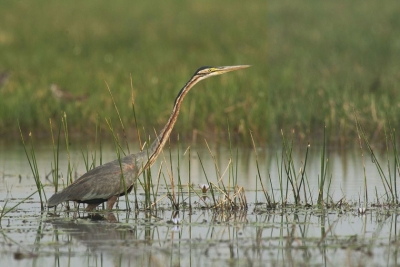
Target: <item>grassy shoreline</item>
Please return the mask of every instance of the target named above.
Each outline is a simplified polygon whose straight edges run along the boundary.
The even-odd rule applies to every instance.
[[[71,136],[93,136],[98,121],[104,135],[111,137],[105,118],[117,125],[118,118],[107,90],[106,82],[112,91],[123,121],[131,133],[135,133],[131,97],[133,93],[139,130],[150,132],[161,129],[168,117],[176,94],[194,71],[201,65],[218,65],[251,64],[251,69],[209,80],[196,86],[185,100],[175,130],[182,138],[216,140],[224,140],[229,127],[233,142],[250,142],[250,130],[258,144],[280,141],[280,131],[293,134],[296,139],[322,140],[324,124],[327,126],[327,140],[345,145],[356,142],[357,132],[354,116],[356,112],[372,142],[380,142],[384,136],[380,134],[387,120],[391,121],[393,128],[398,128],[400,121],[400,74],[398,66],[400,35],[397,30],[400,26],[399,7],[395,3],[383,6],[377,1],[356,2],[338,1],[305,4],[291,0],[270,2],[254,1],[250,4],[240,1],[231,1],[228,8],[225,3],[209,1],[199,3],[167,1],[154,5],[147,3],[132,3],[120,0],[116,2],[55,2],[3,1],[0,5],[0,72],[6,71],[10,73],[8,80],[0,89],[0,139],[19,139],[18,120],[24,133],[29,132],[47,139],[50,135],[49,118],[56,125],[60,125],[63,112],[67,114]],[[75,96],[75,100],[55,99],[50,89],[52,83]]]

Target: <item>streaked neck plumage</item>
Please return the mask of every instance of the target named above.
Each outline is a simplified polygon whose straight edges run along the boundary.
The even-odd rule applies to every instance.
[[[144,170],[150,168],[155,161],[157,157],[161,152],[169,137],[179,114],[181,104],[184,98],[191,88],[198,82],[204,78],[196,73],[191,78],[180,91],[177,96],[175,100],[172,112],[166,124],[152,143],[146,152],[147,162],[143,159],[143,163],[146,162],[140,170],[139,174]]]

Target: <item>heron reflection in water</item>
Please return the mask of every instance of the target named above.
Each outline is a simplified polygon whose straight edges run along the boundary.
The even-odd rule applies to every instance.
[[[191,88],[197,83],[202,80],[210,77],[249,67],[249,65],[238,65],[236,66],[210,67],[203,67],[199,68],[179,92],[175,100],[172,112],[166,124],[153,142],[147,150],[121,158],[97,167],[87,172],[70,185],[61,191],[53,195],[48,201],[48,207],[50,208],[67,201],[72,201],[88,204],[86,211],[92,211],[100,204],[107,201],[107,209],[111,210],[119,197],[131,192],[135,181],[142,171],[149,168],[155,161],[168,139],[177,119],[182,101]]]

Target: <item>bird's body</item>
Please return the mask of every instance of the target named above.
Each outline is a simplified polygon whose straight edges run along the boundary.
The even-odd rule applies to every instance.
[[[54,194],[48,201],[48,206],[51,207],[66,201],[75,201],[79,203],[84,203],[88,204],[87,211],[106,201],[108,202],[108,207],[111,208],[119,196],[125,195],[125,188],[128,194],[132,190],[132,186],[138,174],[138,167],[140,163],[135,159],[135,155],[131,154],[121,159],[121,166],[119,160],[115,160],[94,168],[83,175],[68,187],[58,193]],[[121,174],[121,169],[123,173],[123,181]],[[112,177],[115,179],[110,179]]]
[[[225,73],[231,71],[249,67],[248,65],[241,65],[237,66],[217,67],[203,67],[198,69],[177,95],[172,112],[168,121],[149,148],[136,154],[132,154],[117,160],[99,166],[89,171],[63,190],[53,195],[48,201],[48,207],[52,207],[66,201],[75,201],[79,203],[88,203],[86,210],[91,211],[100,204],[107,201],[107,208],[111,210],[118,197],[130,192],[136,179],[141,172],[151,166],[157,158],[170,135],[179,113],[180,106],[185,96],[192,87],[199,81],[208,77]]]

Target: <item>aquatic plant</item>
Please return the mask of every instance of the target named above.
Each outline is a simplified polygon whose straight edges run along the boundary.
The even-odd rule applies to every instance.
[[[322,206],[324,199],[324,190],[327,177],[327,164],[328,160],[326,157],[326,125],[324,128],[324,141],[322,145],[321,157],[320,166],[321,169],[320,174],[318,181],[318,185],[319,190],[317,204],[321,206]],[[329,182],[327,191],[327,195],[329,195],[330,182]]]
[[[397,177],[400,173],[400,169],[399,158],[396,141],[395,130],[391,125],[389,120],[388,127],[387,129],[386,125],[384,129],[385,135],[385,147],[387,162],[387,176],[385,173],[384,169],[377,158],[375,153],[365,131],[358,118],[357,112],[355,116],[356,125],[359,137],[359,144],[361,151],[361,155],[364,161],[363,148],[362,144],[364,143],[378,172],[381,179],[382,184],[385,190],[386,202],[393,204],[399,204],[399,197],[397,191]],[[368,194],[367,179],[365,169],[365,164],[363,164],[364,170],[364,181],[365,190],[364,192],[365,196],[364,198],[366,206],[368,201]],[[378,202],[380,197],[376,192],[376,198]],[[390,162],[390,157],[392,153],[393,162]]]
[[[34,192],[26,197],[22,200],[18,202],[13,206],[9,208],[7,207],[8,201],[7,199],[6,199],[3,207],[0,206],[0,223],[2,219],[2,218],[9,213],[12,212],[20,205],[37,193],[39,192],[37,191]]]
[[[46,197],[45,190],[44,192],[44,187],[40,179],[36,158],[34,150],[32,135],[33,134],[29,133],[30,145],[31,143],[30,153],[28,153],[28,150],[25,143],[21,128],[20,129],[20,125],[19,128],[21,138],[25,153],[31,169],[36,186],[38,194],[39,194],[41,208],[42,212],[44,209],[44,205]]]

